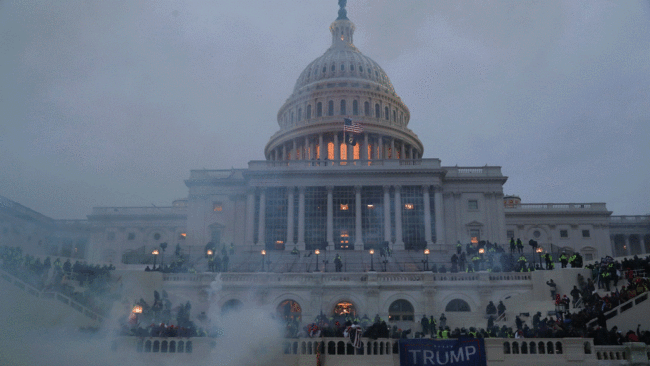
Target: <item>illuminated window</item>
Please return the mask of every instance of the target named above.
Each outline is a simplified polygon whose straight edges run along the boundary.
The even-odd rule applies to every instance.
[[[277,312],[280,317],[286,321],[296,320],[300,321],[301,317],[301,306],[296,302],[292,300],[285,300],[276,308]]]
[[[406,203],[404,206],[404,208],[408,210],[412,210],[414,209],[414,205],[411,203]]]
[[[344,143],[341,143],[340,147],[340,159],[343,160],[347,160],[347,149],[348,145]]]
[[[469,200],[468,203],[468,209],[471,210],[477,210],[478,208],[478,200]]]
[[[367,146],[368,150],[367,159],[370,160],[372,159],[372,147],[370,144]]]
[[[470,232],[471,243],[474,244],[478,244],[478,243],[480,239],[480,230],[478,229],[471,229]]]
[[[318,159],[322,158],[321,157],[320,150],[321,152],[320,145],[318,145],[315,147],[315,151],[316,155],[315,158]]]
[[[353,159],[358,160],[360,159],[360,145],[358,142],[353,148]]]
[[[187,234],[185,233],[180,233],[179,238],[179,239],[184,240],[186,238]]]
[[[340,204],[340,209],[345,211],[348,210],[349,210],[349,205],[347,204]]]
[[[222,202],[216,201],[217,202],[213,202],[213,211],[216,212],[221,212],[223,210],[223,206]]]
[[[334,315],[343,316],[349,315],[354,316],[356,316],[356,312],[355,308],[353,304],[349,302],[341,302],[337,304],[336,305],[334,309]]]
[[[326,157],[330,160],[334,160],[334,146],[333,142],[329,142],[328,145],[328,157]]]

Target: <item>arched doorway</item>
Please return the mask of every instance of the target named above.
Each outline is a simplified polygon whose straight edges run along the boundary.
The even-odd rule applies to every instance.
[[[242,302],[240,300],[234,299],[230,299],[232,300],[229,300],[225,303],[224,304],[221,309],[221,315],[224,315],[233,312],[240,311],[243,306]]]
[[[389,321],[414,321],[414,309],[411,303],[406,300],[401,299],[393,302],[389,307]]]
[[[301,314],[302,310],[300,305],[296,301],[290,300],[285,300],[279,304],[276,310],[280,318],[286,321],[290,321],[294,320],[301,321]]]
[[[447,305],[445,309],[445,312],[470,312],[471,310],[469,304],[465,301],[461,299],[455,299],[450,301]]]
[[[338,303],[334,306],[333,313],[334,317],[352,318],[356,317],[357,313],[355,306],[351,302],[347,301],[342,301]]]

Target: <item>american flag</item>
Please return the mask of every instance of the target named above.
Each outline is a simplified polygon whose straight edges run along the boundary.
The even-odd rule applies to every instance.
[[[363,131],[363,127],[360,123],[356,122],[354,122],[350,119],[345,117],[344,122],[344,127],[343,131],[345,132],[362,133]]]

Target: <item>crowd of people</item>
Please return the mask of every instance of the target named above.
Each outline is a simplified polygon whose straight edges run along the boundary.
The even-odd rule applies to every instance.
[[[57,257],[53,262],[49,256],[42,260],[34,256],[23,253],[22,248],[16,247],[3,246],[0,250],[0,261],[3,269],[39,290],[62,293],[77,302],[101,315],[106,315],[109,311],[115,298],[111,290],[111,272],[116,268],[112,265],[94,265],[79,261],[72,263],[69,258],[64,261]]]

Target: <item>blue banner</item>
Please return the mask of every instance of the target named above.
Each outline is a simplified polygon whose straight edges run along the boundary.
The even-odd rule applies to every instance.
[[[460,339],[434,340],[426,339],[401,339],[399,343],[400,362],[400,366],[430,366],[434,365],[459,366],[487,366],[485,346],[483,338],[462,338]]]

